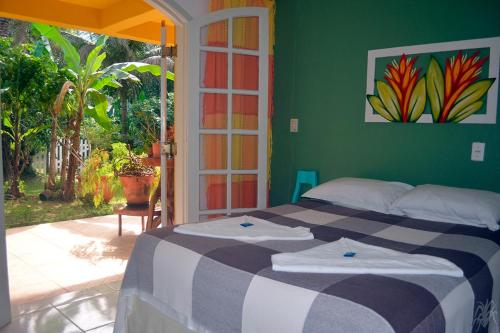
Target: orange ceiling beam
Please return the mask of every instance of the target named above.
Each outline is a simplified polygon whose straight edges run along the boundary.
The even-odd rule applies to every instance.
[[[111,31],[118,31],[135,26],[139,22],[143,22],[147,21],[154,16],[156,9],[141,1],[125,0],[104,9],[100,13],[100,19],[102,28]]]
[[[86,0],[68,0],[69,2],[62,0],[24,0],[20,1],[0,0],[0,16],[32,22],[39,22],[72,29],[84,30],[116,37],[141,41],[156,44],[160,44],[160,24],[162,20],[166,20],[167,30],[167,44],[175,45],[175,28],[173,22],[156,9],[141,0],[123,0],[112,4],[104,8],[93,8],[86,5]]]

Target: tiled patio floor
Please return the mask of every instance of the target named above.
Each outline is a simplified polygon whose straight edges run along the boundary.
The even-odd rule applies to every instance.
[[[121,281],[117,281],[82,290],[71,292],[29,303],[12,306],[12,322],[0,330],[0,333],[54,333],[59,332],[70,333],[74,332],[109,333],[113,331],[114,322],[116,314],[116,305]]]
[[[106,216],[75,220],[17,228],[7,230],[7,243],[9,278],[12,305],[28,303],[66,293],[85,289],[119,280],[121,280],[130,254],[134,246],[136,237],[141,231],[140,217],[123,217],[123,235],[118,237],[117,215]]]

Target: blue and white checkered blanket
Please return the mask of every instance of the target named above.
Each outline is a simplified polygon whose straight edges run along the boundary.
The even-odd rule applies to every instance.
[[[285,205],[246,214],[278,224],[293,227],[300,226],[310,228],[315,240],[291,241],[279,241],[275,240],[249,243],[228,239],[218,239],[173,233],[172,228],[158,229],[140,236],[128,264],[120,296],[115,333],[125,332],[130,300],[137,297],[189,328],[199,332],[424,332],[496,332],[498,328],[498,314],[496,310],[500,300],[500,233],[469,226],[418,220],[404,217],[351,209],[311,200],[307,200],[294,205]],[[299,251],[337,240],[343,237],[411,254],[424,254],[447,259],[464,271],[464,277],[429,275],[317,274],[277,272],[272,270],[271,254]]]

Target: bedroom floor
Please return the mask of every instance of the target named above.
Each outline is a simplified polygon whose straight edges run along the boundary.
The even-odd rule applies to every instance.
[[[116,281],[84,290],[76,291],[37,301],[20,305],[12,305],[12,322],[1,330],[0,328],[0,333],[47,333],[62,332],[66,333],[81,332],[104,333],[112,332],[116,313],[116,305],[121,281]]]
[[[114,281],[121,280],[137,236],[141,231],[140,217],[123,217],[123,236],[118,238],[118,219],[116,215],[98,217],[16,228],[7,230],[7,242],[8,262],[11,302],[15,305],[34,302],[38,300],[97,286],[101,286]]]

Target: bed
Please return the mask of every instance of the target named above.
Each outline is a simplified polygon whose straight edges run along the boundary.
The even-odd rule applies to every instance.
[[[303,200],[296,204],[288,204],[246,214],[282,225],[310,227],[315,239],[302,241],[268,241],[253,243],[177,234],[171,227],[152,231],[139,236],[129,262],[120,294],[115,332],[345,332],[498,332],[498,318],[497,307],[500,301],[500,232],[470,226],[413,219],[406,217],[348,208],[316,200]],[[460,267],[465,275],[461,278],[432,275],[369,275],[289,273],[272,271],[270,256],[275,253],[301,251],[342,237],[411,254],[425,254],[445,258]]]

